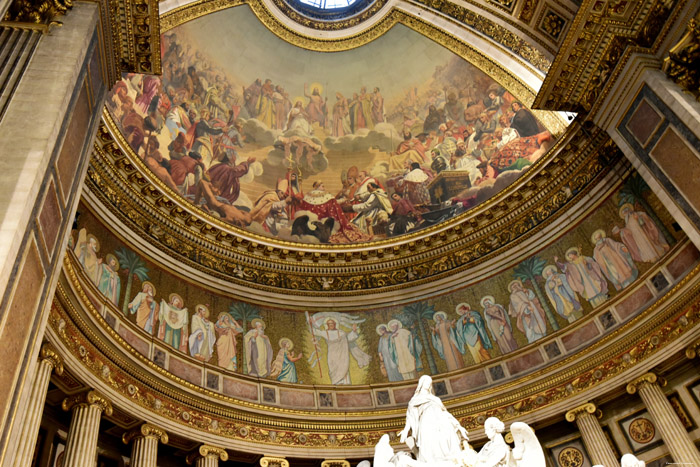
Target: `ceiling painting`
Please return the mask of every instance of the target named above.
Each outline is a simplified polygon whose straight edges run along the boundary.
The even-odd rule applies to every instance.
[[[396,237],[447,221],[495,194],[518,178],[555,143],[552,134],[510,92],[464,59],[400,23],[376,40],[352,50],[333,53],[314,52],[290,45],[269,32],[247,7],[236,7],[206,16],[174,28],[162,37],[163,77],[128,74],[113,88],[107,106],[131,148],[162,183],[204,210],[230,224],[264,236],[302,243],[354,244]]]

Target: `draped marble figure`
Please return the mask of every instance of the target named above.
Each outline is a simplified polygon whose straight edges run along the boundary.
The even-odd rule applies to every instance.
[[[411,448],[417,448],[417,462],[433,463],[461,458],[462,454],[461,444],[463,440],[468,440],[468,433],[460,424],[447,410],[440,399],[433,394],[432,379],[429,375],[423,375],[419,380],[417,388],[408,405],[405,428],[400,432],[400,441],[407,444]]]

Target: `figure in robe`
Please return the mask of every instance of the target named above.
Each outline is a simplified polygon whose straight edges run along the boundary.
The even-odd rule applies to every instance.
[[[215,324],[215,330],[217,337],[216,344],[218,365],[223,368],[234,371],[238,371],[238,363],[236,351],[237,347],[237,337],[243,333],[243,329],[237,321],[227,312],[221,312],[219,315]]]
[[[390,199],[384,190],[376,183],[370,182],[368,185],[368,191],[357,196],[360,202],[346,207],[348,211],[358,214],[352,219],[351,223],[366,233],[371,235],[375,234],[374,229],[378,224],[388,222],[390,216],[393,212]]]
[[[213,352],[216,339],[214,328],[214,324],[209,320],[210,312],[207,306],[200,304],[195,307],[195,313],[191,319],[191,333],[189,337],[189,347],[190,355],[202,361],[207,362],[211,359]]]
[[[388,378],[389,381],[401,381],[404,379],[398,369],[398,365],[395,359],[395,353],[394,344],[392,341],[392,334],[389,332],[387,324],[379,324],[376,329],[379,339],[377,352],[379,357],[381,373]]]
[[[101,267],[102,259],[97,257],[100,246],[99,242],[95,236],[91,234],[88,235],[86,229],[82,228],[79,232],[74,252],[88,277],[94,284],[98,284],[102,272]]]
[[[361,93],[357,96],[356,105],[354,109],[354,133],[359,129],[365,128],[370,130],[374,128],[374,123],[372,113],[372,107],[371,96],[366,91],[366,87],[362,86],[360,92]]]
[[[309,98],[309,103],[307,104],[306,111],[310,119],[311,123],[317,122],[321,128],[324,128],[326,124],[326,103],[320,94],[318,87],[314,87],[311,94],[308,94],[308,88],[306,84],[304,86],[304,93],[305,97]]]
[[[410,130],[406,129],[403,133],[403,140],[397,147],[395,153],[391,155],[389,165],[389,171],[401,171],[412,163],[416,163],[421,164],[429,162],[430,157],[426,155],[426,149],[418,139],[413,139]]]
[[[257,106],[258,104],[262,86],[262,81],[258,78],[247,88],[243,89],[243,96],[245,103],[245,107],[247,111],[250,118],[256,118],[257,114]]]
[[[257,104],[257,109],[256,118],[261,122],[271,129],[275,128],[275,124],[276,120],[275,115],[275,107],[273,99],[273,95],[275,91],[270,79],[266,79],[264,84],[262,85]]]
[[[100,265],[101,272],[98,284],[98,288],[113,304],[118,306],[119,297],[121,288],[121,281],[118,272],[120,268],[117,258],[111,254],[105,256],[105,262]]]
[[[459,351],[459,339],[454,328],[454,321],[448,321],[446,313],[442,311],[439,311],[434,314],[433,319],[435,323],[434,327],[431,326],[433,347],[436,349],[439,355],[445,362],[447,367],[447,371],[453,371],[464,367],[462,355]]]
[[[313,134],[312,122],[310,117],[307,112],[303,107],[303,101],[296,101],[293,107],[289,112],[287,116],[287,122],[285,132],[293,132],[298,133],[302,136],[311,137]]]
[[[605,231],[601,229],[595,231],[592,235],[591,240],[594,245],[594,250],[593,257],[600,267],[604,274],[617,290],[621,290],[633,283],[636,279],[638,275],[638,270],[626,246],[621,243],[606,237]]]
[[[505,309],[501,304],[496,304],[494,296],[484,296],[481,300],[481,304],[486,322],[500,349],[502,354],[506,354],[514,351],[518,349],[518,345],[512,333],[512,325]]]
[[[375,87],[373,92],[371,96],[372,108],[372,114],[375,124],[384,122],[384,99],[380,92],[380,88]]]
[[[509,284],[508,289],[511,294],[510,296],[509,315],[515,318],[517,323],[517,328],[524,333],[529,343],[536,341],[546,335],[546,327],[545,314],[539,301],[532,290],[525,288],[520,280],[514,280]]]
[[[269,338],[265,333],[265,324],[263,320],[257,318],[251,321],[252,329],[247,332],[244,337],[244,346],[246,355],[247,371],[249,375],[260,377],[266,377],[270,374],[273,352]]]
[[[511,122],[510,127],[515,129],[521,137],[528,137],[540,133],[538,122],[532,113],[516,101],[511,103],[511,108],[514,113]]]
[[[458,463],[454,461],[462,457],[462,442],[468,440],[468,433],[445,407],[440,399],[434,395],[432,387],[432,377],[425,375],[420,378],[414,395],[409,402],[406,414],[406,425],[399,434],[400,442],[407,444],[410,449],[417,448],[417,460],[424,465],[448,465],[439,463],[449,462],[452,466]]]
[[[416,339],[411,331],[403,328],[403,324],[398,319],[392,319],[387,324],[388,330],[390,334],[392,355],[402,380],[408,380],[416,378],[418,372],[422,370],[422,366],[420,358],[422,351],[422,346],[419,339]]]
[[[270,373],[270,377],[282,382],[295,383],[299,383],[295,362],[302,358],[303,354],[300,351],[296,357],[293,351],[294,345],[292,341],[288,338],[284,337],[279,340],[280,351],[279,350],[275,359],[272,363],[272,368]]]
[[[286,193],[288,186],[288,181],[285,179],[279,179],[275,190],[267,190],[257,199],[250,213],[252,221],[260,223],[266,231],[276,236],[280,229],[289,226],[289,222],[288,205],[291,199]]]
[[[571,323],[572,323],[583,316],[581,305],[577,298],[576,292],[572,289],[567,280],[566,275],[559,273],[555,266],[549,265],[542,270],[542,275],[545,280],[545,289],[548,299],[554,307],[558,314]]]
[[[186,353],[188,349],[188,310],[184,306],[184,301],[180,295],[176,293],[172,293],[169,297],[169,301],[162,300],[160,305],[159,318],[158,317],[159,325],[158,338],[162,340],[174,348]]]
[[[338,321],[333,318],[327,318],[320,323],[315,319],[312,320],[313,339],[316,344],[319,338],[325,339],[327,347],[327,362],[331,384],[336,385],[345,385],[352,384],[349,371],[350,365],[350,354],[355,359],[359,368],[364,368],[369,364],[370,358],[356,343],[359,337],[358,325],[353,322],[350,333],[338,328]],[[324,329],[319,329],[322,325]]]
[[[466,303],[460,303],[456,308],[456,312],[460,317],[455,324],[455,331],[458,338],[459,350],[463,355],[467,349],[476,364],[488,361],[491,357],[487,350],[493,347],[490,339],[487,333],[483,318]]]
[[[284,90],[281,85],[276,85],[275,91],[272,95],[275,119],[274,128],[278,130],[283,130],[286,125],[286,118],[289,111],[289,101],[285,94]]]
[[[639,262],[657,262],[665,253],[669,251],[670,247],[654,222],[645,212],[639,211],[635,211],[633,205],[629,203],[625,203],[620,207],[619,214],[621,218],[625,221],[625,226],[621,228],[617,227],[613,228],[613,234],[619,234],[623,243],[625,244],[633,260]]]
[[[567,263],[560,263],[557,256],[554,257],[554,261],[565,274],[568,282],[572,289],[587,300],[594,307],[604,303],[608,298],[608,284],[599,265],[592,258],[581,255],[579,247],[573,247],[567,250],[566,255]]]
[[[142,87],[138,95],[135,100],[135,103],[138,109],[144,114],[147,112],[152,100],[156,95],[161,84],[159,76],[147,76],[142,79]]]
[[[155,286],[149,281],[142,282],[142,291],[138,293],[134,299],[129,303],[128,308],[131,314],[136,314],[136,324],[143,329],[149,334],[153,334],[155,321],[157,317],[159,306],[155,299]]]
[[[338,91],[336,94],[336,101],[333,106],[332,113],[332,129],[331,127],[332,136],[337,137],[341,137],[351,133],[349,114],[349,107],[347,99]]]
[[[220,196],[226,199],[232,204],[237,200],[240,194],[240,178],[247,174],[250,166],[256,159],[251,157],[239,164],[237,164],[226,156],[222,162],[212,166],[207,172],[211,180],[212,185],[218,190]]]

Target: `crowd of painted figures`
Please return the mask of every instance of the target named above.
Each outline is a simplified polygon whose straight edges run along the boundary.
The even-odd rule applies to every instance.
[[[386,323],[375,326],[378,339],[375,347],[382,375],[390,381],[412,380],[424,371],[437,372],[433,351],[443,360],[447,371],[454,371],[472,363],[481,363],[491,359],[494,346],[504,355],[519,349],[518,336],[531,343],[560,328],[558,322],[572,323],[583,316],[584,300],[593,309],[608,300],[611,286],[619,291],[633,283],[638,275],[637,263],[655,263],[671,248],[653,218],[629,203],[622,203],[618,213],[625,224],[611,228],[612,238],[601,228],[591,234],[591,252],[586,254],[580,246],[568,248],[563,259],[553,255],[551,264],[537,256],[528,259],[512,270],[514,279],[508,284],[509,302],[507,306],[499,304],[492,294],[480,298],[481,312],[466,303],[458,303],[454,317],[421,303],[409,306]],[[100,241],[82,228],[73,244],[74,252],[89,278],[115,306],[119,306],[121,293],[121,275],[126,273],[127,285],[122,304],[123,313],[134,318],[137,326],[171,346],[207,363],[215,356],[220,367],[260,377],[289,382],[299,382],[296,365],[303,352],[294,353],[294,342],[288,337],[280,338],[276,354],[265,331],[267,325],[255,307],[241,303],[214,315],[207,304],[196,304],[191,314],[181,295],[173,292],[158,301],[156,286],[148,280],[148,272],[144,262],[134,253],[123,247],[103,257],[99,257]],[[312,341],[316,351],[305,360],[312,367],[321,361],[320,342],[324,342],[328,374],[333,384],[351,384],[350,363],[352,358],[360,369],[367,367],[372,359],[366,350],[370,343],[370,336],[361,336],[360,325],[368,319],[345,313],[323,312],[306,318],[308,329],[294,338]],[[134,295],[130,292],[134,278],[140,279],[140,291]],[[524,280],[528,273],[521,269],[526,266],[532,277]],[[430,316],[433,322],[426,326],[425,318]],[[243,353],[244,365],[239,360],[239,353]],[[238,350],[242,338],[243,352]]]
[[[492,184],[501,173],[522,169],[537,160],[552,143],[552,136],[521,103],[494,81],[471,68],[456,55],[450,63],[436,69],[433,84],[424,89],[412,87],[399,102],[387,110],[379,87],[370,92],[363,86],[349,98],[337,91],[332,107],[318,85],[303,85],[303,97],[291,99],[283,85],[260,79],[240,88],[222,68],[175,34],[163,36],[163,77],[128,74],[115,85],[107,105],[130,146],[163,183],[230,224],[254,228],[269,235],[308,235],[323,243],[363,242],[417,230],[455,215],[476,203],[476,195],[466,192],[470,187]],[[350,164],[352,149],[331,158],[333,167],[329,171],[328,148],[346,136],[365,138],[372,129],[399,139],[399,144],[384,152],[384,159],[370,168]],[[243,131],[243,125],[251,121],[273,135],[270,154],[277,150],[283,159],[282,165],[264,168],[276,172],[265,180],[277,180],[276,186],[253,187],[250,182],[263,173],[263,165],[253,157],[243,157],[249,147],[260,148],[254,132]],[[431,193],[429,187],[439,174],[451,170],[463,178],[462,190],[448,195]],[[323,177],[339,176],[343,187],[337,194],[325,192]]]

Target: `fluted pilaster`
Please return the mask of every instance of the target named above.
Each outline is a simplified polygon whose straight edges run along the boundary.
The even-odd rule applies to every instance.
[[[661,436],[669,450],[675,462],[692,465],[700,465],[700,453],[694,445],[685,429],[662,390],[660,384],[666,383],[654,373],[648,373],[636,379],[627,385],[627,392],[631,394],[638,393],[656,425]]]
[[[567,412],[565,416],[566,420],[570,422],[575,422],[581,434],[585,446],[591,457],[593,464],[602,465],[605,467],[616,467],[619,463],[616,456],[599,423],[598,419],[600,412],[593,403],[588,402]]]
[[[186,460],[188,464],[193,464],[197,467],[218,467],[219,463],[219,460],[224,461],[228,460],[228,454],[225,449],[208,445],[201,445],[198,450],[198,451],[189,455]]]
[[[158,443],[161,442],[167,445],[168,439],[168,434],[162,429],[153,425],[145,423],[138,428],[124,434],[122,440],[126,445],[133,441],[131,459],[131,467],[156,467],[157,463],[157,457]]]
[[[63,400],[62,406],[65,411],[72,410],[72,418],[67,438],[64,460],[64,465],[68,466],[85,467],[96,466],[97,442],[101,417],[103,412],[108,415],[112,415],[112,406],[110,401],[96,391],[92,390],[69,397]]]
[[[45,343],[42,347],[40,354],[39,363],[37,367],[32,386],[28,406],[23,415],[22,425],[22,429],[14,460],[15,465],[29,465],[31,461],[35,449],[47,392],[52,371],[55,370],[58,375],[63,374],[63,363],[55,348],[50,343]]]

